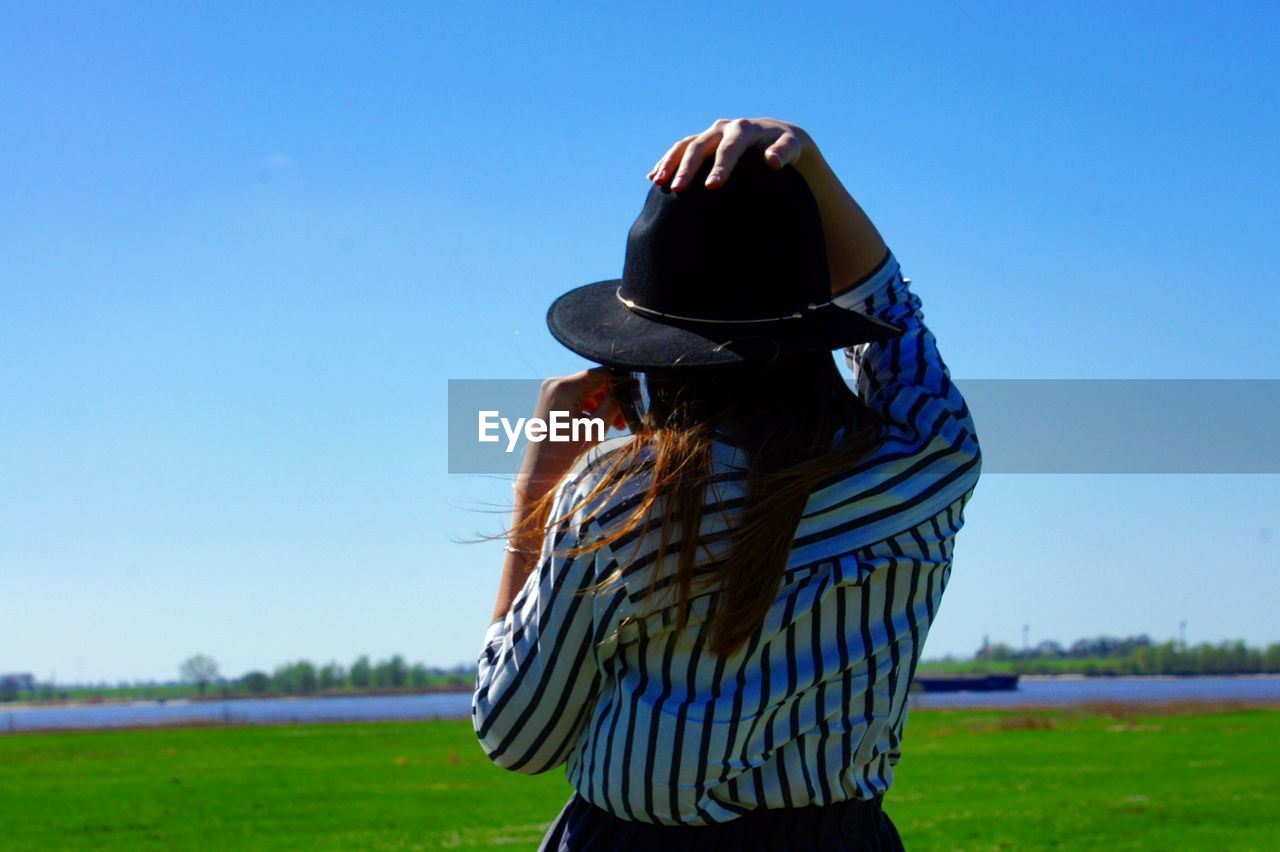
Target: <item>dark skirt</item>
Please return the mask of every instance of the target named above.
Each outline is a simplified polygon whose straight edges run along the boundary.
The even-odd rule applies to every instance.
[[[856,850],[891,852],[904,850],[897,830],[882,809],[880,798],[801,808],[756,810],[730,822],[707,826],[669,826],[624,820],[587,802],[575,793],[549,830],[539,852],[633,852],[684,852],[688,850],[781,852],[785,850]]]

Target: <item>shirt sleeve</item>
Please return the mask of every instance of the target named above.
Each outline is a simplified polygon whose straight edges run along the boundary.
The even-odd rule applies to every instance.
[[[834,299],[835,305],[865,314],[901,328],[903,335],[884,341],[860,344],[845,350],[846,360],[856,380],[859,396],[885,419],[896,424],[915,420],[909,413],[914,402],[925,395],[936,400],[939,405],[959,417],[969,417],[963,397],[951,382],[949,372],[940,354],[935,337],[925,324],[921,298],[909,288],[910,279],[903,277],[897,260],[891,251],[869,276]]]
[[[971,413],[940,355],[934,335],[925,324],[921,299],[911,290],[893,254],[888,251],[879,265],[864,279],[832,299],[836,306],[868,315],[901,328],[903,334],[888,340],[856,345],[844,351],[860,397],[883,421],[882,443],[837,482],[814,492],[798,530],[793,564],[820,559],[837,549],[845,552],[886,539],[931,518],[974,489],[981,468],[981,455]]]
[[[598,582],[596,564],[608,564],[607,548],[578,556],[567,553],[582,541],[587,523],[581,513],[564,519],[545,539],[538,566],[529,577],[505,619],[494,622],[487,630],[479,663],[472,709],[474,729],[489,758],[503,768],[530,774],[542,773],[564,762],[580,736],[602,682],[602,670],[595,656],[595,609],[598,598],[591,588]],[[552,517],[562,519],[580,495],[570,480],[558,492]]]

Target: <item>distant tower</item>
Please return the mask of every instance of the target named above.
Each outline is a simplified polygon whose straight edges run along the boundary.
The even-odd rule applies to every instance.
[[[1179,627],[1180,631],[1180,649],[1185,651],[1186,647],[1186,640],[1185,635],[1186,621],[1182,620]]]
[[[1029,625],[1024,624],[1022,629],[1023,635],[1023,644],[1024,652],[1029,652]]]

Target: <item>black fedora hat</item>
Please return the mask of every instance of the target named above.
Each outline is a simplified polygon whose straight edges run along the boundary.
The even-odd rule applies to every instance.
[[[708,191],[704,184],[713,162],[707,159],[688,189],[678,192],[656,185],[650,189],[643,208],[629,232],[622,278],[587,284],[562,295],[551,306],[546,317],[551,334],[569,349],[602,365],[626,369],[725,367],[771,361],[783,350],[832,350],[859,343],[890,338],[902,332],[896,327],[832,303],[830,276],[819,210],[805,179],[791,166],[773,170],[755,149],[745,152],[723,186]]]

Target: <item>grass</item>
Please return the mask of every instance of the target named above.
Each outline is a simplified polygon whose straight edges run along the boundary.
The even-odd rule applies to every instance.
[[[1117,659],[1101,657],[1085,658],[1040,658],[1028,660],[1005,659],[984,661],[980,659],[947,661],[943,660],[922,661],[916,670],[922,674],[956,675],[960,674],[1009,673],[1062,674],[1101,674],[1126,672],[1131,663],[1128,659]],[[1222,673],[1227,677],[1233,673]]]
[[[1012,673],[1019,670],[1016,665],[1017,660],[994,660],[988,661],[968,660],[945,661],[941,660],[921,661],[917,670],[920,674],[941,674],[948,675],[986,673]],[[1067,673],[1074,672],[1073,665],[1077,667],[1084,661],[1071,659],[1043,661],[1052,665],[1057,672]],[[1091,662],[1103,662],[1099,658]]]
[[[484,847],[533,848],[570,792],[559,772],[531,778],[495,769],[483,757],[466,721],[171,729],[0,735],[0,845],[7,849],[439,849]],[[1280,711],[1255,709],[1139,711],[1116,707],[1082,711],[918,711],[912,714],[898,778],[885,803],[910,849],[1272,848],[1275,840],[1274,798],[1280,771]]]
[[[1265,710],[1157,715],[1150,710],[1116,707],[1088,712],[919,712],[912,717],[896,782],[885,803],[911,849],[1275,849],[1276,827],[1273,804],[1280,775],[1280,712]]]

